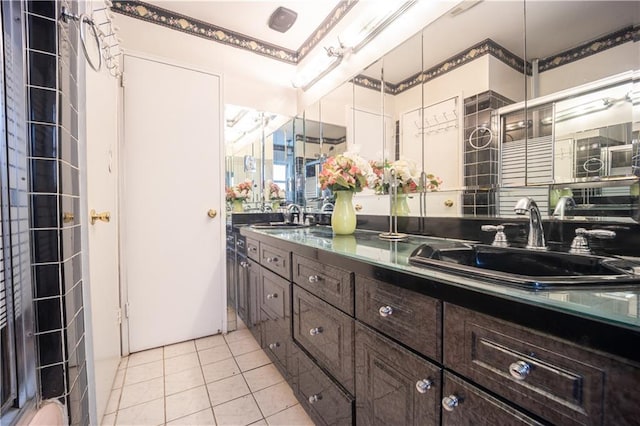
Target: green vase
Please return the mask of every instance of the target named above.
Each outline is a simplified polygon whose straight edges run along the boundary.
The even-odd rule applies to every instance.
[[[341,235],[348,235],[354,233],[356,226],[356,213],[352,202],[353,192],[351,191],[336,191],[335,194],[336,198],[331,219],[331,224],[334,234]]]
[[[392,215],[403,216],[409,216],[410,211],[407,199],[407,194],[402,193],[398,193],[395,198],[393,203],[392,210]]]
[[[237,212],[235,213],[243,212],[244,210],[243,204],[243,200],[234,200],[232,203],[232,212]]]

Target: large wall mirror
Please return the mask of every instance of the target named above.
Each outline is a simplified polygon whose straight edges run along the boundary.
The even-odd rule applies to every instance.
[[[546,217],[590,219],[638,220],[638,199],[640,107],[639,92],[640,49],[638,43],[640,3],[623,1],[519,1],[507,2],[463,2],[310,107],[313,121],[346,126],[347,148],[357,148],[366,159],[410,160],[425,174],[432,174],[442,179],[438,191],[422,191],[409,195],[409,215],[424,216],[478,217],[512,217],[514,203],[522,196],[534,197]],[[389,214],[388,197],[365,191],[353,198],[365,214]],[[561,214],[557,213],[559,202],[567,203]]]

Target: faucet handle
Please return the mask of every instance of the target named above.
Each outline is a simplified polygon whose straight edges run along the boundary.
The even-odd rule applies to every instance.
[[[504,224],[498,225],[482,225],[481,230],[485,232],[496,232],[494,239],[492,243],[493,246],[504,247],[508,247],[509,245],[506,235],[504,232]]]
[[[588,237],[591,237],[601,239],[611,239],[615,238],[616,234],[614,231],[601,229],[596,229],[588,230],[584,228],[578,228],[575,230],[576,236],[572,242],[570,249],[570,253],[577,254],[590,254],[591,250],[588,243]]]

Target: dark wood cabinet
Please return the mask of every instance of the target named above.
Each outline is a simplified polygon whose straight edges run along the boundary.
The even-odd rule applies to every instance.
[[[254,262],[243,256],[237,255],[235,280],[237,288],[236,290],[237,294],[237,303],[238,315],[248,327],[250,323],[248,303],[249,305],[249,269],[250,263]]]
[[[346,313],[352,316],[354,315],[354,294],[353,273],[349,271],[330,265],[325,265],[317,261],[293,254],[293,280],[296,284]]]
[[[356,318],[432,359],[441,361],[442,301],[386,283],[356,274]]]
[[[302,351],[298,351],[294,359],[296,380],[295,391],[301,404],[310,415],[317,425],[353,425],[353,398],[345,392]]]
[[[356,333],[356,423],[363,426],[374,425],[440,425],[441,369],[436,365],[418,356],[358,322],[355,327]]]
[[[275,274],[263,268],[261,273],[258,297],[259,308],[261,312],[263,345],[264,349],[286,378],[289,374],[287,367],[287,359],[289,350],[291,315],[290,282]]]
[[[354,395],[353,352],[354,326],[353,319],[315,296],[295,285],[293,291],[293,338],[314,357],[318,364],[332,374],[350,393]]]
[[[245,323],[260,345],[262,341],[260,308],[258,303],[260,281],[262,272],[260,265],[252,260],[248,259],[246,268],[245,268],[245,286],[247,294],[247,301],[246,305],[247,313],[247,320]]]
[[[547,421],[559,424],[586,424],[597,425],[605,423],[622,424],[635,422],[640,399],[637,393],[625,393],[620,391],[640,382],[640,369],[616,359],[542,333],[450,304],[445,304],[445,365],[468,378]]]
[[[291,280],[291,253],[285,250],[280,249],[264,243],[260,243],[259,246],[260,260],[260,264],[264,267],[274,272],[288,280]]]
[[[510,425],[540,425],[544,424],[539,422],[472,385],[448,372],[443,374],[442,425],[460,426],[467,425],[505,426]]]

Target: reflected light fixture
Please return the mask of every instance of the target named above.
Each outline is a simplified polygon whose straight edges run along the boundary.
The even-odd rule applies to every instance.
[[[306,90],[338,66],[342,60],[343,56],[342,52],[335,49],[329,48],[309,61],[297,74],[295,78],[292,82],[293,87],[298,88],[302,88],[302,90]]]

